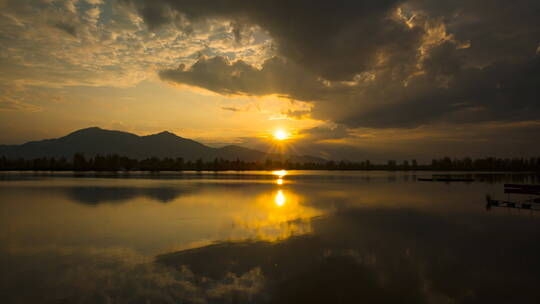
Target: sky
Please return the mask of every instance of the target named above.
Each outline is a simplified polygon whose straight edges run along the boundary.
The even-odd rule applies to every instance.
[[[288,133],[287,148],[294,153],[349,160],[428,159],[439,157],[540,156],[540,3],[536,0],[405,0],[339,0],[333,1],[273,0],[0,0],[0,144],[18,144],[32,140],[59,137],[81,128],[94,126],[145,135],[167,131],[214,146],[233,144],[264,150],[271,146],[271,135],[280,128]]]

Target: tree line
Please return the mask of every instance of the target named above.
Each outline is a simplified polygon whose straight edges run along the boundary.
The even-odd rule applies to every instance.
[[[154,157],[143,159],[136,159],[113,154],[109,155],[99,155],[88,157],[81,153],[76,153],[71,159],[48,157],[32,159],[9,159],[4,156],[0,157],[0,170],[71,171],[215,171],[273,170],[283,169],[290,170],[403,170],[478,171],[535,171],[540,172],[540,157],[526,158],[500,158],[488,157],[476,159],[468,158],[452,159],[448,157],[433,159],[430,164],[420,164],[415,160],[406,160],[399,162],[391,159],[384,164],[377,164],[367,160],[358,162],[342,161],[310,162],[303,163],[277,160],[255,161],[216,159],[207,162],[202,159],[194,161],[177,158],[160,158]]]

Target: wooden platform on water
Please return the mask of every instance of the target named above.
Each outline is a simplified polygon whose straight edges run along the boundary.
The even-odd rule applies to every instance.
[[[527,195],[530,197],[526,199],[514,200],[501,200],[491,199],[491,195],[487,195],[486,198],[487,204],[485,208],[489,210],[492,207],[500,207],[518,209],[522,209],[540,211],[540,197],[534,197],[536,196],[540,196],[540,185],[520,184],[504,184],[504,193],[509,194]]]
[[[438,178],[437,177],[433,178],[417,178],[417,181],[423,181],[442,182],[471,182],[475,181],[474,179],[470,178],[446,178],[442,177]]]

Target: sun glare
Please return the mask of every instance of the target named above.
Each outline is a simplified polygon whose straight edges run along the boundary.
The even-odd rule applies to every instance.
[[[281,129],[279,129],[274,132],[274,138],[277,140],[285,140],[289,138],[289,134],[285,131]]]
[[[285,170],[275,170],[277,171],[273,171],[272,174],[278,176],[280,178],[281,178],[286,175],[287,175],[287,171]]]

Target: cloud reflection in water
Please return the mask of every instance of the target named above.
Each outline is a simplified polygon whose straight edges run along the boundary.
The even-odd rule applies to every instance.
[[[540,221],[528,213],[517,214],[500,210],[485,211],[483,197],[485,191],[501,188],[484,183],[458,184],[426,184],[398,177],[392,180],[370,173],[370,179],[333,175],[324,179],[311,176],[297,177],[296,173],[287,175],[288,182],[279,186],[274,179],[234,182],[201,181],[196,187],[183,187],[180,182],[136,181],[139,188],[117,193],[99,188],[95,181],[77,180],[56,189],[1,187],[3,201],[1,217],[0,267],[3,302],[160,303],[359,303],[539,303],[538,295],[534,291],[540,283],[540,239],[536,231],[540,231]],[[153,251],[145,258],[135,251],[155,245],[161,249],[171,241],[175,242],[209,240],[186,250],[168,250],[154,258]],[[26,241],[35,246],[57,243],[54,248],[16,249],[15,243]],[[109,252],[109,246],[138,248],[131,254]],[[78,190],[83,185],[96,187],[96,197],[85,198],[92,193]],[[131,181],[115,185],[122,190]],[[120,205],[107,202],[126,202]]]

